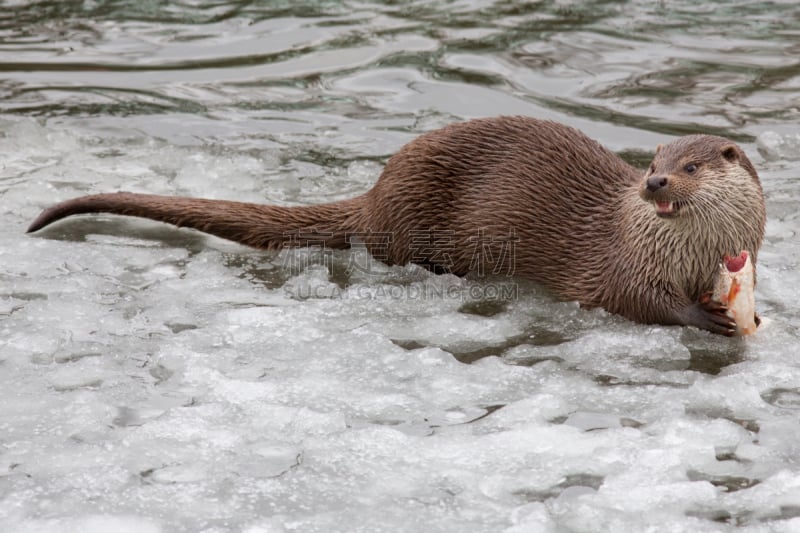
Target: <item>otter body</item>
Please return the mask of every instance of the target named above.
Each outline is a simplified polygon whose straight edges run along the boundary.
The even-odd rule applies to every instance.
[[[418,137],[390,159],[373,189],[351,200],[313,206],[284,207],[235,202],[121,193],[91,195],[64,202],[45,210],[28,229],[33,232],[65,216],[82,213],[110,213],[141,217],[192,228],[261,249],[318,244],[333,248],[347,248],[356,237],[378,258],[390,264],[420,263],[435,271],[448,271],[461,275],[474,270],[511,273],[541,283],[562,298],[576,300],[588,307],[600,307],[638,322],[690,325],[730,336],[736,328],[722,306],[708,298],[721,257],[750,250],[754,262],[763,237],[766,217],[761,185],[755,169],[739,147],[724,138],[702,135],[686,136],[658,148],[650,168],[643,173],[576,129],[554,122],[522,117],[499,117],[454,124]]]

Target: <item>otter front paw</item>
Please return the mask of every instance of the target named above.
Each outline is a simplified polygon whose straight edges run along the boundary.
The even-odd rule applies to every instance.
[[[697,303],[685,307],[680,314],[682,323],[685,325],[694,326],[711,332],[717,334],[728,336],[734,336],[736,333],[736,323],[733,318],[727,315],[728,307],[712,299],[711,293],[706,293],[702,295]]]

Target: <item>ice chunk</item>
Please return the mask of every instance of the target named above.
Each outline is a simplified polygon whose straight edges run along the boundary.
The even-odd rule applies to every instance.
[[[129,515],[117,515],[95,514],[72,517],[45,519],[35,519],[25,524],[16,526],[13,530],[18,533],[58,533],[68,531],[79,531],[83,533],[107,533],[111,531],[118,533],[161,533],[166,530],[162,528],[158,522],[145,516]]]
[[[760,152],[766,160],[800,160],[800,133],[782,134],[776,132],[768,131],[759,135],[757,141],[757,145]]]

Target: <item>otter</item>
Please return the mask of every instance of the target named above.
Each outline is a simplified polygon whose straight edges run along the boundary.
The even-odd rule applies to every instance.
[[[741,148],[725,138],[707,135],[689,135],[657,147],[653,161],[643,173],[577,129],[555,122],[520,116],[507,116],[459,122],[421,135],[391,157],[373,188],[358,197],[326,204],[289,207],[240,202],[126,193],[95,194],[62,202],[44,211],[27,230],[32,233],[63,217],[84,213],[108,213],[141,217],[195,229],[256,248],[269,249],[314,244],[331,248],[346,248],[360,239],[377,258],[389,264],[417,263],[437,272],[502,271],[538,282],[563,299],[576,300],[586,308],[600,307],[640,323],[693,326],[726,336],[735,334],[735,322],[725,314],[726,307],[710,298],[720,258],[749,250],[754,263],[763,238],[766,218],[762,188],[756,170]]]

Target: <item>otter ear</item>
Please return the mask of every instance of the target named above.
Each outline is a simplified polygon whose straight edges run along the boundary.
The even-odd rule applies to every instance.
[[[655,154],[658,154],[664,146],[663,144],[658,144],[655,151]]]
[[[736,145],[730,144],[731,145],[726,145],[722,147],[721,152],[722,156],[729,162],[736,162],[739,158],[739,150]]]

